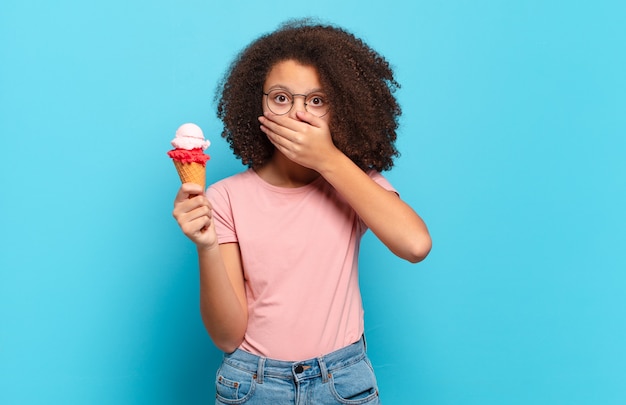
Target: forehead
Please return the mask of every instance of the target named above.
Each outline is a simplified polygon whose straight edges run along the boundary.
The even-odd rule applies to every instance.
[[[276,63],[270,70],[265,81],[265,89],[267,90],[273,87],[283,87],[295,93],[304,93],[321,88],[321,84],[319,79],[319,75],[315,67],[308,65],[304,65],[293,60],[287,60]]]

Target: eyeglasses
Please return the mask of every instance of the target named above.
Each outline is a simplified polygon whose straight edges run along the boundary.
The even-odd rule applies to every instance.
[[[266,103],[269,110],[276,115],[284,115],[290,112],[293,107],[295,101],[295,97],[304,97],[304,106],[307,111],[318,117],[322,117],[327,114],[329,110],[329,106],[324,95],[318,92],[314,92],[307,94],[293,94],[283,89],[273,89],[267,93],[263,92],[263,95],[267,96]]]

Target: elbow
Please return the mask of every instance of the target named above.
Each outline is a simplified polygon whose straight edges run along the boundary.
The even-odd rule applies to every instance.
[[[240,346],[244,339],[246,328],[246,322],[229,322],[225,324],[217,324],[212,323],[203,315],[203,320],[205,328],[209,335],[213,343],[217,348],[225,353],[232,353]]]
[[[218,349],[225,353],[231,353],[235,351],[241,344],[243,342],[244,334],[230,335],[225,334],[209,333],[214,344]]]
[[[403,258],[413,264],[423,261],[427,257],[430,252],[432,248],[432,242],[431,237],[427,236],[423,238],[416,238],[410,246]]]
[[[230,340],[225,340],[219,341],[214,339],[214,343],[216,347],[220,350],[225,353],[231,353],[235,351],[241,344],[243,340],[238,341]]]

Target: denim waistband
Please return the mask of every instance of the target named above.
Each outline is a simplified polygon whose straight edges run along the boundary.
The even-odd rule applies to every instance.
[[[272,359],[255,355],[240,349],[236,350],[232,353],[224,355],[224,362],[229,365],[249,372],[255,375],[256,383],[263,383],[263,377],[270,377],[301,381],[308,379],[321,377],[325,383],[328,379],[329,374],[338,369],[349,366],[362,360],[366,355],[366,349],[365,338],[361,337],[358,341],[346,347],[317,358],[301,361],[292,362]]]

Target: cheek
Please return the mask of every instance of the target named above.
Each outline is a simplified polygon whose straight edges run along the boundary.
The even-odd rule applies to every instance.
[[[332,115],[332,111],[330,111],[324,116],[320,118],[323,120],[330,126],[331,122]]]

